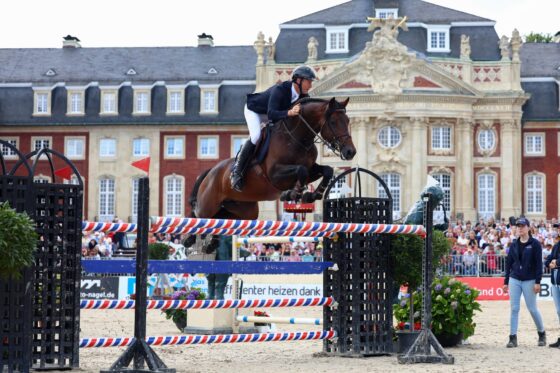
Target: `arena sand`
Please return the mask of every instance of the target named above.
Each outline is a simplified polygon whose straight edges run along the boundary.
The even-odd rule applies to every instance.
[[[202,373],[221,372],[242,373],[251,372],[265,373],[276,372],[403,372],[518,372],[532,372],[557,371],[560,364],[560,349],[537,346],[537,333],[531,318],[523,303],[520,315],[520,328],[518,333],[519,347],[515,349],[506,349],[509,331],[509,303],[505,301],[481,302],[483,311],[476,316],[476,334],[468,339],[468,344],[445,350],[455,357],[455,365],[416,364],[404,366],[397,363],[396,355],[364,358],[320,357],[323,341],[305,341],[212,345],[176,346],[153,347],[168,367],[176,368],[178,372],[198,372]],[[82,310],[81,337],[132,336],[134,310]],[[93,372],[108,368],[121,355],[125,348],[91,348],[80,350],[80,371]],[[177,335],[178,331],[171,321],[166,320],[159,310],[150,310],[148,314],[148,324],[147,335]],[[538,304],[544,319],[549,344],[560,337],[560,326],[552,301],[543,301]],[[269,314],[277,316],[322,317],[321,308],[268,309]],[[319,327],[304,325],[277,325],[278,331],[319,330]],[[241,310],[240,314],[250,314],[250,310]]]

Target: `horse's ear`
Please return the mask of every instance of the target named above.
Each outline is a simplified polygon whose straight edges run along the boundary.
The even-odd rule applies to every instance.
[[[331,109],[335,109],[336,107],[337,102],[336,101],[335,97],[333,97],[329,102],[329,108]]]
[[[350,98],[348,96],[347,99],[342,102],[341,104],[345,109],[346,107],[349,102]]]

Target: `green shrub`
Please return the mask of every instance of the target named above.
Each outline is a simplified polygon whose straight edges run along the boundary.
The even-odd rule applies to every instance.
[[[35,224],[26,213],[18,213],[9,206],[8,202],[0,203],[0,276],[5,279],[11,276],[18,278],[22,277],[20,271],[24,268],[32,265],[34,261],[33,254],[36,248],[38,236],[35,231]]]
[[[169,252],[170,248],[168,245],[161,243],[152,243],[148,245],[148,258],[152,260],[165,260],[169,259]]]

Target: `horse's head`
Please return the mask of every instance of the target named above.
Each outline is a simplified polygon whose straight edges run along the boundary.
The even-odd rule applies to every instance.
[[[335,153],[338,152],[343,160],[350,160],[356,155],[356,149],[353,143],[349,127],[349,119],[346,113],[346,107],[349,101],[349,98],[342,102],[338,102],[334,97],[328,103],[324,115],[324,121],[321,125],[320,134],[327,144]]]

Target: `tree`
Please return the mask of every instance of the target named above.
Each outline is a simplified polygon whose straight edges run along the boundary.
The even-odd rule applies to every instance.
[[[531,32],[531,33],[525,36],[525,42],[528,43],[549,43],[553,41],[553,36],[550,34],[537,33]]]

